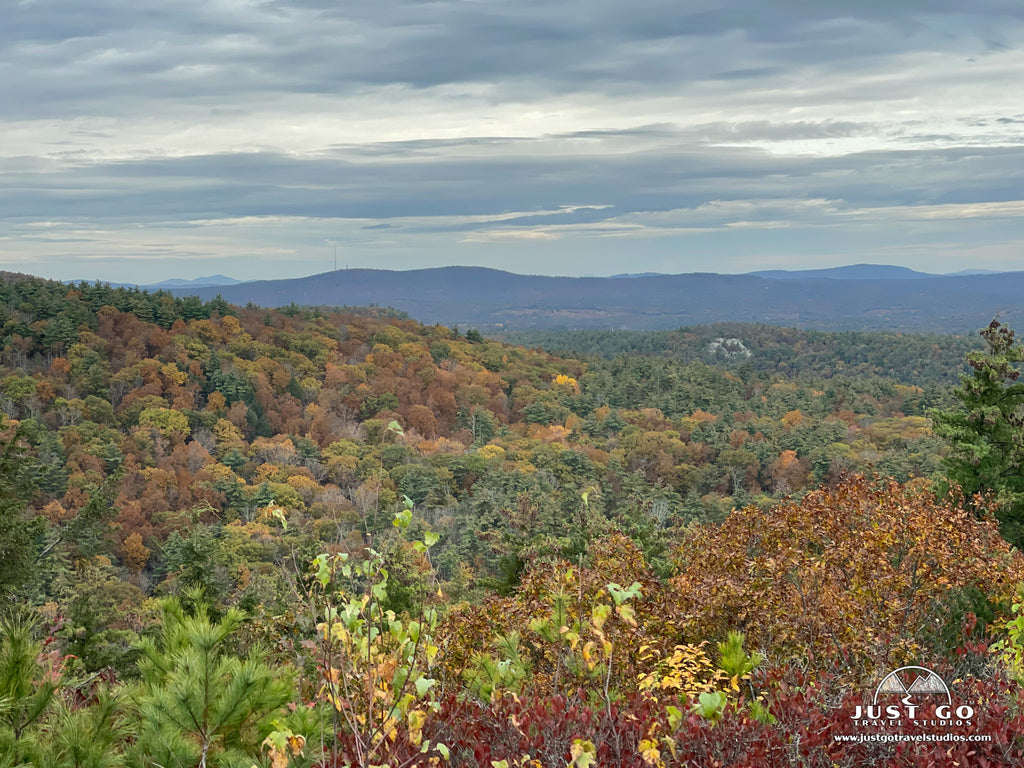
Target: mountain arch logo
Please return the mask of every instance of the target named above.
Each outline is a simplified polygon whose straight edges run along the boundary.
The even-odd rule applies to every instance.
[[[903,698],[915,698],[925,696],[934,696],[945,697],[947,705],[952,706],[952,696],[946,683],[933,671],[927,668],[919,666],[905,666],[890,672],[879,684],[876,688],[873,701],[874,706],[879,703],[879,698],[893,693]]]
[[[953,697],[947,684],[936,672],[924,667],[912,665],[899,668],[888,673],[876,687],[871,705],[857,705],[851,719],[859,723],[868,725],[963,726],[971,725],[975,712],[974,708],[968,705],[960,705],[954,708]]]

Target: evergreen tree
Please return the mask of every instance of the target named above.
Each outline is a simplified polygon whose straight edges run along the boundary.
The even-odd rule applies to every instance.
[[[120,747],[125,735],[125,718],[121,703],[111,692],[101,687],[95,694],[95,700],[87,706],[74,707],[63,701],[52,731],[52,737],[46,739],[46,750],[37,765],[49,768],[120,768],[125,765],[125,759]]]
[[[1015,364],[1024,361],[1024,348],[1017,345],[1014,331],[994,320],[981,333],[988,350],[969,353],[966,360],[974,373],[962,376],[960,386],[953,391],[961,407],[954,410],[934,410],[931,415],[935,425],[935,432],[949,442],[952,451],[945,461],[949,481],[959,484],[967,498],[978,492],[991,492],[998,506],[997,512],[1003,537],[1019,547],[1024,541],[1024,382],[1018,381],[1021,371]]]
[[[261,649],[252,649],[245,658],[239,658],[228,648],[228,640],[241,624],[244,616],[236,609],[230,609],[219,623],[211,620],[200,590],[193,590],[188,596],[195,605],[194,615],[188,615],[177,598],[167,598],[162,603],[163,621],[158,638],[142,642],[141,684],[137,694],[138,734],[133,765],[168,768],[248,768],[258,759],[261,741],[270,730],[269,718],[290,699],[293,690],[290,673],[271,670]]]
[[[36,491],[34,464],[22,444],[23,430],[20,426],[6,443],[0,443],[0,598],[9,596],[29,579],[37,550],[37,541],[42,529],[41,520],[30,512],[27,504]]]
[[[28,765],[40,765],[43,746],[40,740],[39,726],[52,704],[57,684],[56,676],[48,673],[40,662],[41,644],[34,639],[34,623],[23,614],[11,614],[0,620],[0,768]]]

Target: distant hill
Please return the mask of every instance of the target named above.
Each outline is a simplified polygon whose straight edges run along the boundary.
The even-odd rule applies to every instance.
[[[221,275],[212,275],[214,276],[196,278],[191,280],[175,278],[152,284],[148,284],[142,287],[153,289],[192,288],[200,287],[226,285],[234,285],[243,282],[233,278]]]
[[[878,279],[886,280],[893,279],[914,279],[936,277],[940,275],[920,272],[904,267],[888,265],[862,264],[857,264],[832,268],[808,270],[766,270],[746,273],[752,275],[772,279],[798,280],[811,279],[871,280]]]
[[[666,329],[717,322],[751,322],[825,330],[880,330],[969,333],[988,323],[996,315],[1013,326],[1024,327],[1024,272],[958,276],[931,276],[896,267],[882,268],[884,273],[901,277],[849,277],[830,279],[802,274],[784,279],[752,275],[686,274],[627,278],[527,276],[478,267],[447,267],[434,269],[399,271],[357,269],[335,271],[297,279],[249,282],[228,286],[171,289],[174,294],[212,298],[220,293],[228,302],[273,307],[291,304],[321,306],[358,305],[392,306],[423,322],[477,327],[482,330],[542,328]]]
[[[221,275],[213,275],[213,276],[190,279],[175,278],[151,284],[122,283],[92,280],[73,280],[63,281],[67,283],[104,283],[112,287],[137,288],[152,290],[189,289],[204,287],[239,284],[243,281]]]

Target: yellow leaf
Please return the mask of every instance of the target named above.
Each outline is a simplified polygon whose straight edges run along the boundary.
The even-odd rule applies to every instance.
[[[419,746],[422,740],[422,729],[426,719],[426,713],[419,710],[413,710],[408,714],[409,740],[413,746]]]
[[[596,748],[592,741],[586,740],[576,739],[571,746],[570,753],[572,760],[570,765],[582,768],[587,768],[596,762]]]
[[[592,655],[592,651],[594,647],[594,641],[588,641],[584,646],[582,652],[583,657],[590,670],[594,668],[596,661]]]
[[[288,745],[293,755],[298,756],[303,753],[306,742],[306,738],[302,735],[294,734],[288,737]]]
[[[642,758],[646,764],[657,766],[663,765],[660,751],[657,747],[657,741],[644,739],[638,744],[638,749]]]

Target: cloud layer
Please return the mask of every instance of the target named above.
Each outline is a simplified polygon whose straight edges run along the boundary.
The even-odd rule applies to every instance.
[[[697,1],[526,0],[244,2],[229,0],[125,4],[93,0],[27,0],[8,9],[0,34],[0,261],[2,267],[52,276],[144,281],[221,272],[245,279],[295,276],[330,269],[337,248],[339,266],[406,268],[458,263],[551,274],[606,274],[628,271],[735,271],[877,261],[942,272],[972,267],[1019,268],[1024,229],[1024,119],[1018,84],[1024,80],[1024,6],[1015,0],[963,2]]]

